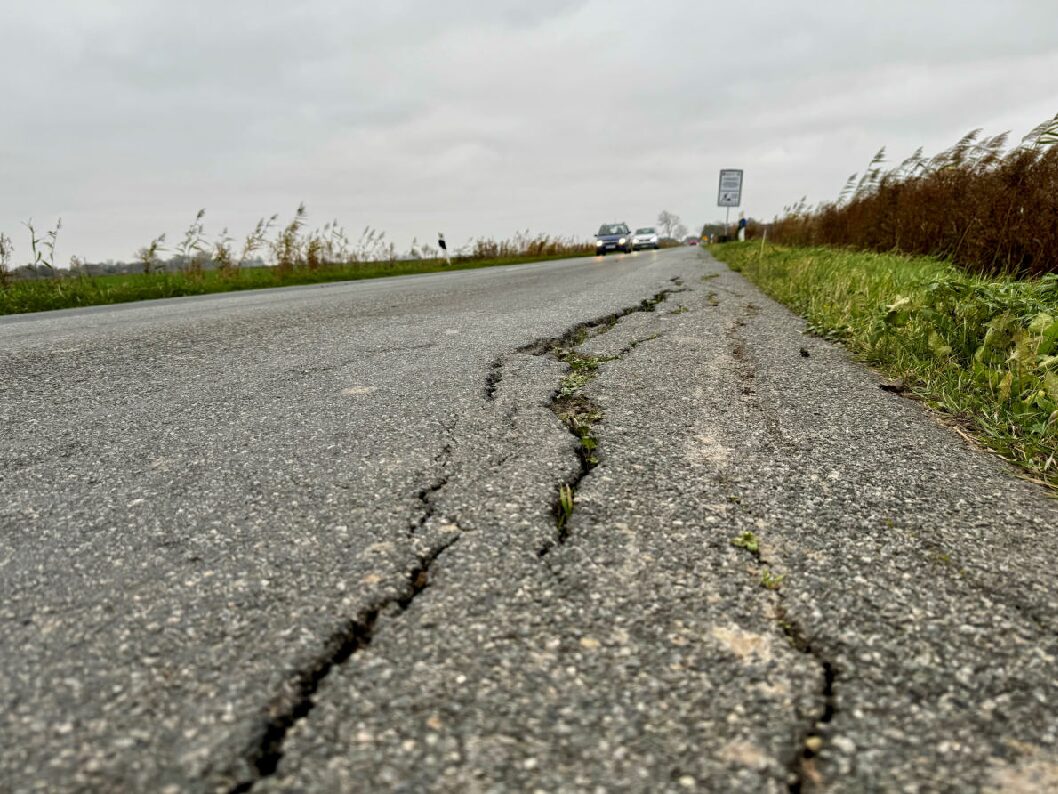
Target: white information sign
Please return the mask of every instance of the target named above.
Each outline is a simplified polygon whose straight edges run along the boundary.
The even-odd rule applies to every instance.
[[[743,169],[722,169],[720,172],[718,206],[723,207],[738,207],[741,203],[741,193],[743,181]]]

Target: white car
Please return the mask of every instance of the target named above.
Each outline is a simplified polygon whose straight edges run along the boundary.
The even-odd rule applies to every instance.
[[[654,227],[644,227],[636,230],[632,238],[632,246],[633,250],[646,248],[659,249],[659,237],[657,231]]]

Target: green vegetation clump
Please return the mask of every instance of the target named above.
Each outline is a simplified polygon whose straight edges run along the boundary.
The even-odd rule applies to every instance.
[[[774,573],[769,569],[765,567],[761,572],[760,583],[762,587],[771,590],[779,590],[785,578],[784,575]]]
[[[596,376],[601,363],[614,360],[618,356],[584,356],[572,349],[556,348],[553,352],[557,359],[567,364],[569,370],[560,383],[559,389],[552,407],[557,415],[580,440],[580,455],[588,468],[598,465],[599,461],[596,452],[598,443],[592,431],[593,425],[601,419],[602,414],[594,404],[579,393]]]
[[[569,366],[569,373],[561,380],[558,396],[563,398],[572,397],[597,375],[599,364],[614,360],[618,356],[583,356],[573,350],[557,349],[555,353],[556,358]]]
[[[563,484],[559,487],[558,510],[558,526],[560,530],[572,514],[575,506],[575,496],[572,487],[568,484]]]
[[[977,277],[934,259],[823,248],[791,248],[751,243],[714,245],[713,253],[760,286],[765,292],[805,317],[812,332],[841,342],[862,359],[902,382],[893,389],[914,396],[945,412],[999,455],[1031,472],[1034,478],[1058,487],[1058,273],[1033,280]]]
[[[759,555],[759,541],[756,535],[751,531],[743,531],[740,535],[731,540],[731,544],[736,547],[746,550],[755,555]]]

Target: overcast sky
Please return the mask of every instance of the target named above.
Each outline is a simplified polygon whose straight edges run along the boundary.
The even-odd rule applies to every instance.
[[[804,194],[812,201],[833,197],[884,143],[895,160],[923,145],[931,152],[946,147],[972,127],[1020,135],[1058,111],[1058,5],[1052,0],[753,0],[655,0],[649,3],[620,0],[297,0],[0,0],[0,230],[14,237],[20,263],[29,248],[20,222],[31,217],[42,226],[64,218],[58,257],[124,258],[163,230],[174,241],[202,206],[210,233],[226,225],[241,235],[263,214],[289,215],[304,200],[315,224],[337,216],[347,227],[384,229],[401,248],[444,230],[456,244],[478,235],[506,237],[520,229],[588,237],[601,222],[653,223],[660,209],[671,209],[693,227],[724,215],[716,206],[718,168],[739,167],[746,171],[744,210],[768,218]]]

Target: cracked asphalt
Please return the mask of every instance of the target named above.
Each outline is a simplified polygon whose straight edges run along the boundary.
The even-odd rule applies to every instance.
[[[1058,790],[1058,583],[1058,502],[1001,462],[972,448],[920,405],[880,389],[881,380],[702,251],[682,250],[71,311],[0,320],[0,791],[34,791],[1045,791]],[[577,437],[551,409],[569,366],[548,353],[548,340],[562,340],[599,365],[577,396],[596,410],[597,467],[583,465]],[[575,507],[559,533],[558,493],[567,484]]]

